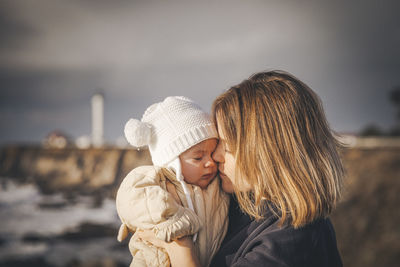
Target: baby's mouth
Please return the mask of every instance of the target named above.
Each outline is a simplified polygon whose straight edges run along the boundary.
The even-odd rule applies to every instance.
[[[203,174],[202,179],[206,179],[205,180],[210,178],[214,176],[214,173],[210,173],[205,175],[204,176]]]

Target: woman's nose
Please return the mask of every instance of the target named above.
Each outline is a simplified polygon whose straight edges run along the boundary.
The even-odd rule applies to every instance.
[[[221,145],[218,145],[216,149],[212,155],[213,160],[218,163],[223,163],[224,160],[221,149]]]

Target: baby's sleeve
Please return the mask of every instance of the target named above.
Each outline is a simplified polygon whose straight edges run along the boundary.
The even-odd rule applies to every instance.
[[[131,171],[122,182],[117,192],[116,200],[117,211],[122,223],[135,232],[137,228],[146,229],[153,229],[157,237],[170,242],[171,238],[175,238],[198,231],[200,226],[200,222],[196,214],[192,211],[179,205],[168,191],[161,187],[161,182],[162,175],[158,168],[153,166],[142,166]]]

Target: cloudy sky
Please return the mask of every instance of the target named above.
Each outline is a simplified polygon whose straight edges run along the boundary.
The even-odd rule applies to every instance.
[[[15,142],[38,142],[52,130],[59,129],[74,137],[90,134],[90,97],[97,91],[105,94],[105,137],[110,143],[123,134],[123,126],[130,117],[139,118],[149,105],[171,95],[184,95],[193,99],[208,111],[215,96],[256,72],[271,69],[282,69],[290,72],[308,84],[321,98],[329,121],[333,129],[340,132],[355,133],[372,123],[388,130],[395,122],[395,111],[388,98],[388,92],[400,84],[400,1],[372,0],[357,1],[265,0],[184,1],[64,0],[0,0],[0,144]]]

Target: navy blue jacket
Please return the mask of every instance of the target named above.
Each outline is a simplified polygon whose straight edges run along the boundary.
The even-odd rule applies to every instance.
[[[232,197],[229,213],[229,225],[228,232],[219,250],[213,259],[211,266],[219,267],[224,266],[249,266],[310,267],[335,267],[342,266],[341,259],[337,247],[335,233],[332,225],[329,219],[319,219],[303,227],[295,229],[287,223],[280,227],[277,217],[273,216],[271,211],[267,210],[265,219],[258,222],[250,219],[249,217],[241,212],[236,201]]]

